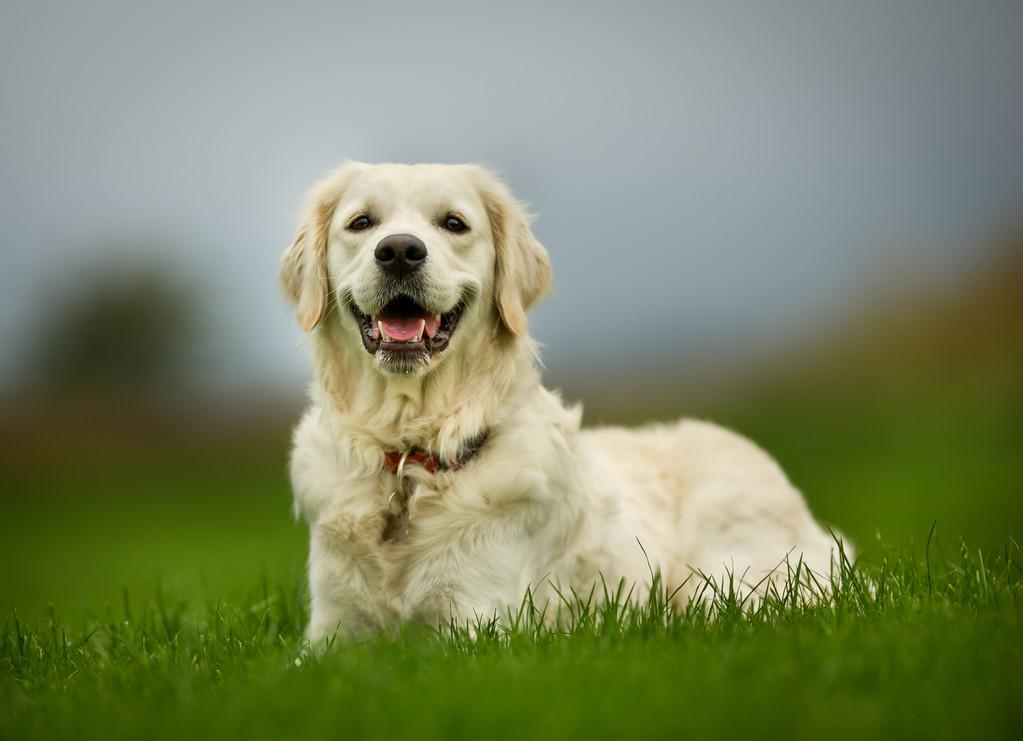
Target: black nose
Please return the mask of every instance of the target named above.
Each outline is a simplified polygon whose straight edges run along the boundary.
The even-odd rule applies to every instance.
[[[401,276],[414,272],[424,263],[427,257],[427,250],[425,244],[415,236],[407,234],[395,234],[387,237],[380,241],[375,250],[374,255],[379,266],[385,271],[396,276]]]

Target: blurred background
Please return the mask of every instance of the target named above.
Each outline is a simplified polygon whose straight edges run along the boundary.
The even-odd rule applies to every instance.
[[[996,547],[1023,531],[1023,5],[1018,2],[926,2],[364,3],[5,2],[0,10],[0,202],[3,247],[0,304],[0,610],[31,614],[53,606],[92,615],[159,586],[213,600],[258,581],[302,574],[306,531],[291,519],[285,456],[311,373],[299,330],[277,287],[277,266],[306,188],[342,160],[488,162],[539,215],[535,229],[555,262],[557,293],[533,314],[532,331],[545,344],[546,383],[585,403],[586,423],[635,423],[692,415],[720,421],[754,438],[778,458],[821,519],[842,529],[873,559],[886,543],[921,550],[934,521],[944,547]]]

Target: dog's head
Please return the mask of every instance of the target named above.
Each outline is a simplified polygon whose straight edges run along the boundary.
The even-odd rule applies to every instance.
[[[301,226],[283,256],[281,278],[286,295],[296,305],[302,329],[312,331],[328,317],[341,323],[346,336],[359,339],[380,372],[422,375],[465,344],[467,337],[490,330],[516,337],[526,336],[526,310],[550,289],[551,271],[547,253],[530,231],[528,216],[503,183],[485,169],[471,165],[369,165],[350,162],[313,187]]]

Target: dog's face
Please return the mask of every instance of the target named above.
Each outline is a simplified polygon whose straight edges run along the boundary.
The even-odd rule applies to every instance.
[[[347,164],[313,188],[305,220],[283,260],[282,279],[287,294],[298,305],[300,322],[307,331],[316,327],[326,314],[336,312],[346,331],[344,336],[357,339],[382,373],[423,374],[465,343],[464,337],[493,328],[521,336],[526,332],[525,310],[550,288],[550,268],[546,252],[531,234],[525,213],[503,185],[488,172],[476,166]]]
[[[478,299],[492,292],[495,254],[489,218],[479,195],[466,173],[452,168],[422,168],[383,166],[367,170],[353,180],[341,196],[332,219],[332,241],[328,256],[328,272],[331,286],[356,321],[364,349],[375,356],[379,367],[386,372],[411,373],[427,369],[452,344],[464,314],[467,330],[480,313]]]

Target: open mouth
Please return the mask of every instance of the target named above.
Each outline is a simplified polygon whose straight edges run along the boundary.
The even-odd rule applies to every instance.
[[[464,308],[461,302],[448,312],[442,313],[425,308],[408,296],[400,295],[386,304],[376,315],[363,314],[352,304],[352,310],[360,326],[362,341],[367,352],[374,354],[381,350],[391,353],[428,356],[446,349]]]

